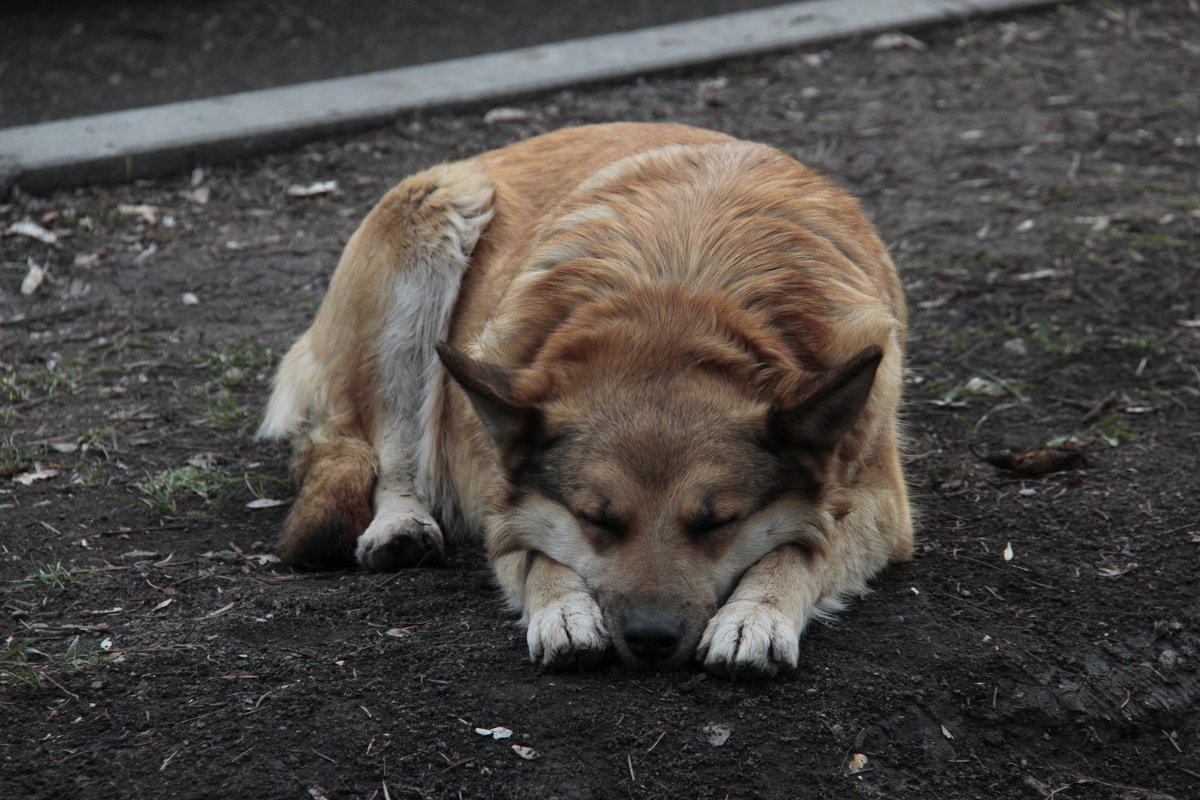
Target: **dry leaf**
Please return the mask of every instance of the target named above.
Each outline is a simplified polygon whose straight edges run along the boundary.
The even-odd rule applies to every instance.
[[[889,50],[905,48],[921,51],[928,49],[928,45],[922,41],[902,32],[888,32],[880,35],[873,40],[872,48],[878,50]]]
[[[132,264],[139,264],[151,258],[158,250],[158,245],[153,243],[136,255],[132,260]]]
[[[538,758],[540,754],[537,751],[530,747],[515,744],[511,746],[517,755],[526,760],[533,760]]]
[[[847,768],[850,773],[857,773],[864,770],[868,762],[868,758],[863,753],[856,753],[852,755],[847,764]]]
[[[186,463],[191,466],[201,469],[210,469],[226,460],[223,455],[215,452],[208,451],[196,453],[188,457]]]
[[[12,224],[7,230],[7,233],[11,235],[19,235],[33,238],[46,244],[55,244],[59,241],[59,237],[54,233],[31,221],[27,220],[23,220]]]
[[[724,745],[730,737],[732,732],[731,726],[724,724],[710,724],[702,729],[707,742],[714,747],[719,747]]]
[[[268,498],[259,498],[247,503],[245,507],[248,509],[263,509],[276,507],[286,505],[288,501]]]
[[[480,735],[487,736],[491,736],[493,739],[498,740],[510,738],[513,734],[512,730],[502,726],[498,726],[491,728],[476,728],[475,732]]]
[[[306,186],[296,185],[290,186],[287,190],[288,196],[300,198],[316,196],[333,192],[337,189],[337,180],[328,180],[330,181],[315,182]]]
[[[20,287],[20,291],[23,296],[30,296],[37,292],[46,280],[46,270],[42,267],[34,263],[30,260],[28,264],[29,271],[23,279]]]
[[[161,553],[156,551],[140,550],[131,550],[122,554],[122,559],[128,561],[141,561],[153,559],[157,559],[161,557]]]
[[[508,107],[500,107],[489,110],[484,116],[483,121],[487,124],[494,124],[508,122],[523,121],[529,118],[530,114],[523,109]]]
[[[1120,577],[1137,568],[1137,563],[1133,562],[1128,563],[1112,567],[1098,567],[1097,572],[1102,577],[1111,578]]]
[[[159,219],[161,212],[161,208],[152,205],[144,204],[123,204],[118,205],[117,212],[125,216],[132,216],[141,218],[151,225],[156,225]]]
[[[984,460],[993,466],[1010,471],[1022,476],[1031,477],[1075,468],[1086,464],[1086,458],[1083,452],[1077,450],[1045,449],[1016,454],[992,454],[984,456]]]
[[[235,603],[232,602],[200,618],[201,620],[205,620],[215,618],[221,616],[230,611],[235,607]]]
[[[35,463],[35,469],[31,471],[14,476],[12,480],[17,483],[27,486],[31,485],[34,481],[44,480],[56,477],[60,472],[56,469],[44,469],[39,465]]]

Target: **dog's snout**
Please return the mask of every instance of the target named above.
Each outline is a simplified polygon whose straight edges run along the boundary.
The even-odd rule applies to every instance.
[[[674,655],[679,646],[683,631],[683,625],[679,619],[667,613],[651,609],[636,609],[627,616],[624,626],[624,637],[631,653],[635,656],[648,662],[664,661]]]

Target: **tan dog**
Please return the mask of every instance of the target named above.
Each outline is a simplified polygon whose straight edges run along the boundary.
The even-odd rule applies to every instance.
[[[632,666],[678,667],[694,656],[714,672],[760,676],[797,663],[799,638],[809,620],[837,609],[887,563],[909,557],[913,534],[896,440],[907,317],[897,274],[879,238],[853,198],[774,149],[681,125],[610,124],[564,130],[411,176],[386,195],[351,238],[314,322],[281,364],[260,435],[292,438],[298,496],[278,548],[288,562],[305,566],[358,565],[386,571],[438,558],[444,537],[482,531],[504,596],[523,617],[532,659],[554,666],[592,660],[612,647]]]

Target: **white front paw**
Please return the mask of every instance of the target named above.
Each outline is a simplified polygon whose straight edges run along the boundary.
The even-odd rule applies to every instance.
[[[573,664],[587,664],[598,660],[609,648],[609,635],[604,625],[601,610],[590,595],[580,590],[565,595],[543,607],[531,611],[528,622],[527,639],[531,660],[550,667],[561,667]]]
[[[364,568],[376,571],[394,571],[401,568],[421,566],[432,566],[440,563],[443,555],[443,537],[440,528],[432,518],[418,514],[377,516],[370,525],[360,536],[357,543],[356,556],[359,564]]]
[[[800,630],[796,622],[769,605],[751,600],[734,600],[723,606],[707,625],[697,652],[706,669],[717,674],[746,678],[756,678],[772,676],[782,668],[793,668],[798,664]]]

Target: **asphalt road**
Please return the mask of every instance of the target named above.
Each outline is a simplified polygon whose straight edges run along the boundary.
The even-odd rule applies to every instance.
[[[0,128],[251,90],[474,55],[769,6],[781,0],[575,0],[554,3],[536,0],[449,0],[443,3],[421,0],[205,0],[189,3],[137,0],[106,2],[99,0],[7,0],[0,4]]]

